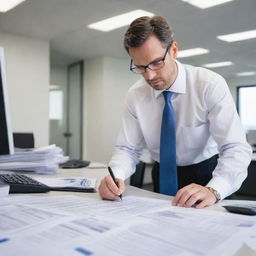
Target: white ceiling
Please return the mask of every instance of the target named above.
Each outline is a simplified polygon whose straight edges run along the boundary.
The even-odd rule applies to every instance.
[[[101,32],[92,30],[87,28],[88,24],[116,15],[137,9],[142,9],[166,17],[174,29],[175,33],[175,40],[179,42],[180,49],[185,49],[197,47],[206,48],[210,50],[210,54],[181,59],[181,62],[196,65],[201,65],[212,62],[231,61],[236,64],[233,66],[213,69],[217,72],[221,74],[226,78],[232,78],[237,72],[256,71],[256,39],[240,41],[241,42],[228,43],[216,39],[217,35],[232,33],[248,30],[256,29],[256,0],[236,0],[225,4],[202,10],[192,6],[179,0],[58,0],[27,0],[12,10],[6,13],[0,13],[0,30],[8,32],[40,39],[49,40],[51,49],[51,59],[53,63],[63,65],[70,64],[81,59],[99,56],[128,57],[122,45],[123,36],[127,28],[125,27],[109,32]]]

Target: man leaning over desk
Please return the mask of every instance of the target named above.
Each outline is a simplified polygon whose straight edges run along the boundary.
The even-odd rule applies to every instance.
[[[99,193],[103,199],[117,200],[125,188],[124,180],[133,174],[144,144],[148,148],[153,159],[157,162],[152,171],[152,175],[155,192],[174,196],[172,204],[177,206],[190,207],[197,203],[196,207],[201,208],[209,206],[237,191],[247,175],[247,168],[251,160],[251,149],[247,142],[231,95],[225,80],[219,75],[207,69],[182,64],[176,60],[178,49],[177,43],[173,38],[173,32],[165,19],[159,16],[152,17],[141,17],[131,23],[124,37],[124,46],[131,58],[130,70],[142,76],[129,90],[125,103],[122,126],[112,158],[109,164],[118,180],[119,189],[109,175],[102,179],[99,189]]]

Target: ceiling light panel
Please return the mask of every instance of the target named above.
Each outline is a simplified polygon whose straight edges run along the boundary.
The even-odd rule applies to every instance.
[[[134,20],[142,16],[152,16],[155,14],[142,10],[136,10],[134,11],[133,11],[116,16],[115,16],[111,18],[105,19],[101,21],[88,25],[88,28],[97,30],[101,31],[106,32],[122,27],[128,25]]]
[[[204,9],[219,5],[232,1],[234,0],[182,0],[182,1],[192,5],[201,9]]]
[[[235,74],[238,76],[251,76],[256,75],[256,72],[254,71],[250,71],[246,72],[242,72]]]
[[[0,12],[6,12],[12,9],[18,5],[22,2],[26,0],[0,0]]]
[[[233,65],[234,63],[230,61],[224,61],[226,62],[222,62],[210,63],[202,65],[203,66],[207,68],[216,68],[220,67],[229,66]]]
[[[224,35],[217,36],[218,39],[228,42],[233,42],[245,40],[250,39],[256,38],[256,30],[248,30],[250,31],[238,32],[240,33],[235,33]]]
[[[183,58],[199,55],[205,54],[209,53],[209,50],[202,48],[191,48],[193,49],[189,49],[183,50],[178,52],[178,58]]]

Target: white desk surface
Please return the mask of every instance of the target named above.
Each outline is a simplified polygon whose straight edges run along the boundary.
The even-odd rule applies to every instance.
[[[53,177],[77,177],[96,178],[97,180],[97,186],[99,185],[100,181],[104,176],[108,174],[107,168],[103,169],[95,169],[81,168],[79,169],[60,169],[57,174],[53,175],[50,176]],[[134,195],[142,197],[152,198],[156,198],[169,200],[172,199],[168,196],[163,195],[144,190],[128,185],[124,194],[130,195]],[[74,195],[84,197],[90,197],[99,198],[99,194],[97,193],[92,193],[70,192],[65,192],[54,191],[41,195],[48,197],[48,196],[69,194],[70,195]],[[224,200],[213,206],[207,208],[205,208],[209,210],[220,211],[226,211],[221,205],[229,203],[246,203],[249,201],[235,200]],[[243,247],[243,250],[238,252],[240,253],[233,256],[249,256],[248,252],[246,248],[244,249]],[[36,178],[37,175],[30,175]],[[254,254],[249,254],[252,255],[256,255]]]
[[[77,169],[59,169],[58,173],[54,175],[50,175],[49,177],[73,177],[78,176],[76,177],[96,178],[97,180],[97,190],[100,183],[100,181],[104,176],[108,175],[108,170],[103,168],[97,169],[79,168]],[[124,194],[130,195],[134,195],[144,197],[164,199],[170,200],[171,198],[172,197],[168,196],[141,189],[133,186],[127,185]],[[220,211],[226,211],[222,206],[222,205],[230,203],[234,203],[245,204],[251,201],[241,200],[223,200],[220,202],[210,207],[205,208],[208,209]],[[53,191],[46,194],[50,195],[71,194],[73,195],[85,197],[99,197],[99,193],[93,193],[71,192],[67,192]],[[38,175],[31,175],[35,177]]]

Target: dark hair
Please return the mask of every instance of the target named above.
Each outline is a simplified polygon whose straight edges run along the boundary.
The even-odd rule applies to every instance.
[[[173,32],[167,21],[164,18],[160,16],[154,16],[152,17],[144,16],[139,18],[138,18],[131,23],[128,29],[125,34],[124,39],[124,46],[127,52],[129,53],[129,48],[135,48],[141,46],[151,35],[155,35],[162,43],[165,48],[166,48],[172,43],[173,39]]]

